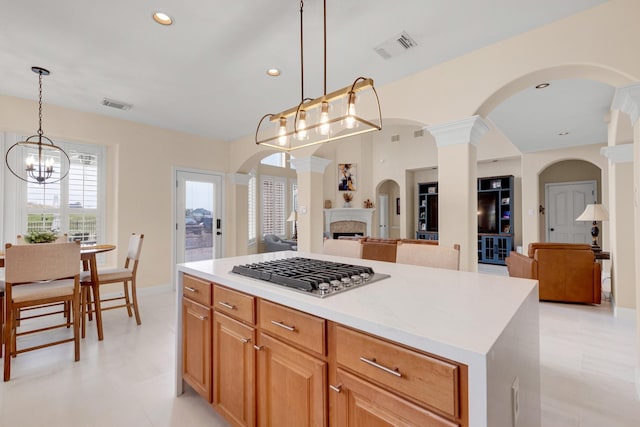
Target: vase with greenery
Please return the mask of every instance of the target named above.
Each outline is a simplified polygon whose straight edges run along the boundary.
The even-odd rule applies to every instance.
[[[52,231],[45,231],[40,230],[34,231],[29,232],[24,236],[24,240],[28,243],[50,243],[55,242],[58,236],[56,232]]]

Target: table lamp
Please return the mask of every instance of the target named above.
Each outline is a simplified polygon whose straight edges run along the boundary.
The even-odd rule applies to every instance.
[[[292,240],[297,240],[297,213],[294,209],[289,216],[286,221],[289,222],[294,222],[294,232],[292,238]]]
[[[601,249],[598,243],[599,229],[597,225],[597,221],[604,221],[609,219],[607,209],[601,204],[588,204],[582,214],[576,218],[576,221],[592,221],[591,235],[592,237],[592,250],[595,252],[599,252]]]

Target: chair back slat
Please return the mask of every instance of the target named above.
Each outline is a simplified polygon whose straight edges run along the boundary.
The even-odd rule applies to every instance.
[[[52,243],[48,244],[15,245],[7,244],[5,254],[5,281],[11,283],[21,283],[66,278],[76,276],[80,271],[80,245],[76,243]]]

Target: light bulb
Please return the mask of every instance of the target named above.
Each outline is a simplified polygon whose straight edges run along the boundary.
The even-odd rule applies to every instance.
[[[286,145],[288,137],[287,138],[286,123],[286,118],[281,116],[280,121],[278,133],[278,141],[279,145],[283,146]]]
[[[27,168],[31,168],[34,166],[35,160],[33,156],[34,155],[29,155],[26,159],[25,163],[26,163]]]
[[[328,135],[330,130],[329,117],[329,112],[328,114],[329,106],[328,102],[324,101],[323,100],[321,108],[321,112],[319,122],[320,120],[320,125],[318,129],[321,135]]]
[[[47,171],[53,171],[54,160],[53,158],[49,158],[45,160],[45,167]]]
[[[306,120],[306,111],[304,110],[300,110],[299,115],[299,117],[297,123],[296,136],[298,140],[306,140],[308,137],[307,127]]]
[[[345,120],[345,124],[347,128],[351,129],[357,126],[357,123],[355,119],[356,114],[355,101],[355,92],[350,92],[349,94],[347,110],[347,116]]]

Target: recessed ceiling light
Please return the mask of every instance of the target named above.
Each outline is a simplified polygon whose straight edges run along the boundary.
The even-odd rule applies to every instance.
[[[569,132],[568,131],[564,131],[557,134],[560,136],[565,136],[569,134]]]
[[[550,87],[550,83],[542,83],[535,86],[536,89],[543,89],[548,87],[549,85]]]
[[[166,25],[167,26],[172,24],[173,22],[172,18],[168,15],[162,12],[154,12],[153,17],[154,21],[162,25]]]
[[[275,77],[280,75],[281,73],[279,69],[275,68],[271,68],[267,70],[267,74],[270,76]]]

